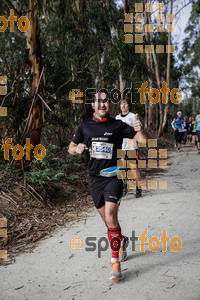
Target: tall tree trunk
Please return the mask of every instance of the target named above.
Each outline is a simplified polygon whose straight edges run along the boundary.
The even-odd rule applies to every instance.
[[[158,66],[157,57],[155,52],[154,51],[152,55],[153,57],[154,65],[156,81],[157,85],[157,89],[160,91],[161,86],[160,85],[160,81],[159,70]],[[162,128],[163,116],[162,106],[162,102],[160,98],[159,105],[159,109],[160,121],[158,135],[159,136],[160,129]],[[157,103],[155,107],[156,109],[156,125],[157,123],[158,114],[157,107]],[[151,21],[151,14],[149,14],[148,17],[148,21],[151,25],[152,22]],[[151,45],[153,45],[152,40],[152,33],[150,33],[150,37]],[[157,129],[157,124],[156,126],[156,131]]]
[[[27,126],[26,135],[30,139],[32,144],[35,146],[40,143],[41,134],[43,125],[43,120],[44,106],[41,100],[36,93],[42,95],[43,93],[43,87],[41,75],[42,67],[40,46],[38,30],[37,9],[37,0],[27,0],[27,16],[30,22],[30,26],[26,34],[26,49],[28,56],[28,60],[31,70],[31,74],[33,75],[31,83],[31,99],[33,102],[32,109],[30,113]]]
[[[106,88],[105,78],[103,69],[104,63],[104,49],[99,59],[99,66],[100,82],[100,88]]]
[[[85,0],[79,1],[81,0],[73,0],[72,8],[74,12],[80,14],[84,11],[86,10],[86,2]],[[81,118],[84,120],[86,120],[92,116],[92,110],[91,105],[86,105],[85,102],[85,96],[82,96],[84,97],[80,100],[84,101],[82,103],[82,114]],[[76,124],[77,118],[75,111],[76,113],[76,104],[72,104],[74,113],[74,121]],[[82,31],[82,27],[78,26],[77,25],[76,19],[75,18],[74,23],[76,27],[76,29],[80,34]],[[73,64],[71,64],[72,74],[72,80],[73,82],[75,77],[74,75],[74,71]],[[77,38],[78,40],[78,36],[77,34]]]
[[[123,80],[123,74],[122,69],[121,60],[118,60],[119,70],[119,86],[121,94],[122,94],[125,89],[126,82],[127,81]]]
[[[146,62],[148,74],[149,89],[152,89],[152,81],[153,83],[152,76],[152,62],[151,53],[146,53]],[[155,108],[153,104],[149,102],[149,106],[148,123],[148,127],[149,129],[153,129],[153,116]],[[148,24],[149,22],[147,13],[148,14],[150,14],[145,11],[144,14],[145,20],[145,24]],[[145,32],[145,38],[148,43],[149,40],[149,36],[148,32]],[[144,7],[147,1],[145,0],[143,0],[144,5]],[[148,108],[145,108],[145,112],[147,109]],[[146,104],[147,106],[147,103]]]
[[[124,14],[127,13],[128,15],[129,11],[129,5],[128,0],[125,0],[124,3]]]
[[[37,10],[37,6],[38,0],[27,0],[27,17],[30,21],[30,25],[29,29],[25,32],[26,40],[26,45],[27,57],[31,72],[32,76],[32,80],[30,86],[30,97],[32,102],[26,126],[22,139],[23,140],[25,136],[25,132],[26,130],[26,137],[31,138],[31,143],[35,146],[40,143],[40,139],[42,130],[44,115],[44,105],[41,100],[36,94],[40,94],[42,97],[43,91],[43,87],[41,77],[42,67],[40,46],[39,39],[38,31]],[[12,8],[19,19],[21,16],[20,12],[17,9],[9,0],[4,0],[4,1],[11,10]]]
[[[154,63],[155,73],[157,85],[157,89],[160,91],[161,88],[160,83],[159,71],[158,67],[157,58],[155,53],[153,53],[153,57]],[[160,98],[159,105],[159,112],[160,122],[159,126],[158,135],[159,137],[160,128],[162,128],[163,113],[162,110],[162,102]],[[156,129],[157,131],[157,126]]]
[[[161,135],[167,123],[167,117],[169,109],[170,101],[170,96],[168,92],[167,97],[167,102],[165,106],[163,122],[162,126]],[[170,88],[170,63],[171,55],[172,54],[168,53],[167,58],[167,88],[171,89]],[[171,32],[169,32],[168,35],[168,45],[171,45]],[[170,13],[171,15],[173,11],[173,0],[171,0],[171,4]]]
[[[125,89],[125,88],[127,81],[125,80],[123,80],[122,63],[123,56],[122,55],[121,49],[119,47],[119,51],[120,59],[118,62],[119,68],[119,81],[121,96],[122,94]],[[125,0],[124,3],[124,14],[129,14],[130,12],[129,4],[128,0]],[[132,77],[134,70],[134,68],[131,73],[131,77]]]

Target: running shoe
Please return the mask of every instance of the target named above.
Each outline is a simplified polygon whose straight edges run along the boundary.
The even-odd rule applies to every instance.
[[[122,262],[126,260],[127,256],[127,252],[126,250],[128,246],[128,237],[124,236],[123,237],[122,246],[120,247],[119,252],[119,261]]]
[[[120,280],[122,277],[120,262],[113,262],[114,263],[111,263],[112,268],[111,277],[110,275],[110,280]]]
[[[136,198],[138,198],[142,197],[142,189],[136,189]]]
[[[178,148],[178,152],[180,152],[180,148]]]

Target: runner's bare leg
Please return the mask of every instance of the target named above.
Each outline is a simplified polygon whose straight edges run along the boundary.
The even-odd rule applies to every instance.
[[[99,212],[99,213],[101,217],[105,224],[106,224],[105,215],[105,204],[104,206],[96,210]]]
[[[118,220],[118,216],[117,218],[118,213],[119,205],[111,202],[106,202],[106,204],[102,207],[99,209],[97,209],[99,213],[100,214],[102,219],[106,225],[112,228],[114,228],[118,226],[119,225]]]
[[[115,228],[115,227],[119,226],[118,217],[118,213],[119,205],[111,202],[106,202],[105,207],[105,218],[107,226],[111,228]]]

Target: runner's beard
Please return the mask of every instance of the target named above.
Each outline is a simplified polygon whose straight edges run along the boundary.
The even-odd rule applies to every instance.
[[[106,109],[102,110],[98,108],[97,112],[96,110],[95,113],[96,115],[101,118],[105,118],[108,114],[108,111]]]

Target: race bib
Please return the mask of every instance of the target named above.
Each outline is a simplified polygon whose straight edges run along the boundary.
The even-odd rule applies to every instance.
[[[108,143],[104,142],[92,142],[91,156],[92,158],[101,159],[112,159],[113,148],[113,144]]]

